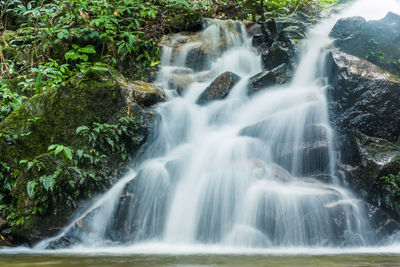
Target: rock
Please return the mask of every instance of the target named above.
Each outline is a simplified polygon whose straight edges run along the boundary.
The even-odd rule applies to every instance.
[[[185,51],[187,55],[184,63],[186,67],[190,68],[194,71],[199,71],[207,69],[209,67],[208,64],[209,59],[213,57],[218,51],[209,46],[213,45],[209,42],[202,42],[202,38],[201,33],[187,33],[182,33],[179,35],[165,35],[160,42],[159,45],[163,47],[168,47],[172,49],[171,56],[171,62],[177,62],[182,60],[178,55]],[[197,43],[194,46],[193,43]],[[179,65],[182,63],[180,61]]]
[[[280,41],[275,41],[272,45],[268,50],[263,52],[262,55],[262,62],[264,69],[269,70],[276,68],[281,65],[283,64],[287,64],[288,66],[293,64],[294,56],[293,48],[287,45]]]
[[[335,45],[343,51],[369,61],[395,74],[400,75],[400,46],[398,45],[400,38],[400,15],[390,12],[383,19],[375,21],[367,21],[360,17],[347,18],[339,20],[332,30],[330,34],[332,37],[336,38]]]
[[[169,80],[169,87],[172,88],[176,88],[177,91],[179,95],[183,95],[185,91],[185,90],[190,84],[194,82],[192,78],[188,75],[182,74],[173,74]]]
[[[325,174],[329,173],[329,147],[327,141],[316,141],[312,142],[305,142],[299,146],[295,147],[290,143],[278,145],[278,149],[274,152],[274,160],[280,165],[287,170],[292,171],[295,175],[302,176],[311,176],[316,174],[321,175],[321,172]],[[293,160],[298,157],[295,156],[299,154],[298,158],[302,159],[301,163],[296,165],[302,166],[298,169],[293,170]]]
[[[63,227],[78,206],[79,201],[88,197],[88,192],[94,193],[104,191],[114,180],[118,178],[127,160],[117,159],[113,157],[101,159],[101,168],[96,168],[89,164],[80,168],[86,172],[96,175],[96,180],[87,179],[83,182],[76,183],[74,187],[66,186],[62,192],[57,193],[57,197],[46,195],[46,204],[42,213],[30,214],[35,204],[27,195],[26,185],[30,181],[35,181],[40,184],[39,177],[52,174],[58,169],[65,170],[70,168],[69,162],[56,157],[53,153],[48,153],[48,147],[53,144],[61,144],[69,147],[75,151],[82,148],[85,138],[76,134],[76,127],[85,125],[91,127],[94,122],[101,123],[118,124],[119,118],[126,116],[134,117],[133,121],[126,125],[128,131],[133,131],[134,141],[130,138],[120,141],[124,146],[128,155],[134,154],[141,144],[145,142],[153,124],[153,113],[144,109],[126,96],[128,82],[122,79],[119,73],[112,71],[89,72],[83,76],[79,75],[72,79],[65,87],[50,89],[29,99],[17,110],[13,112],[0,123],[0,133],[13,136],[0,139],[0,162],[6,162],[11,169],[19,169],[20,173],[11,192],[7,197],[17,210],[20,216],[24,216],[26,222],[18,227],[18,234],[32,244],[36,241],[53,235]],[[42,163],[40,168],[21,168],[19,163],[22,159]],[[57,183],[68,185],[68,179],[77,179],[73,171],[68,177],[57,176]],[[37,187],[37,194],[42,194],[42,187]],[[39,118],[34,121],[30,118]]]
[[[281,17],[275,18],[276,29],[278,33],[285,29],[286,28],[293,26],[299,27],[304,33],[307,29],[307,23],[303,22],[300,15],[297,16],[291,16]],[[304,13],[302,14],[305,16],[306,16]]]
[[[125,98],[128,104],[132,103],[136,103],[144,107],[150,106],[165,100],[165,94],[163,90],[159,87],[153,84],[140,81],[136,81],[130,82],[126,80],[121,76],[117,77],[121,91]]]
[[[261,53],[266,50],[271,46],[273,40],[271,36],[269,36],[269,33],[265,32],[267,33],[261,34],[262,33],[253,35],[252,40],[252,45],[256,48],[257,48],[260,53]]]
[[[335,50],[328,54],[327,63],[328,78],[329,82],[332,86],[328,93],[329,103],[331,111],[331,120],[336,129],[340,131],[348,131],[355,129],[360,131],[368,135],[387,139],[393,141],[399,140],[400,132],[400,108],[400,79],[390,73],[367,61],[351,55]]]
[[[205,90],[199,97],[196,103],[202,105],[208,103],[213,100],[219,100],[225,98],[229,93],[232,88],[238,83],[241,78],[235,74],[231,72],[225,72],[217,77]]]
[[[346,137],[342,137],[341,153],[342,161],[341,169],[345,176],[351,188],[365,199],[369,201],[378,207],[383,208],[393,216],[400,219],[400,210],[396,209],[400,204],[400,200],[395,197],[395,192],[390,192],[385,180],[380,178],[392,174],[396,174],[400,172],[400,147],[384,139],[368,136],[358,132],[351,132],[346,135]],[[391,183],[396,184],[398,183],[395,179]],[[390,196],[391,201],[387,202]]]
[[[284,63],[275,68],[271,70],[266,70],[253,76],[249,79],[248,91],[248,95],[251,95],[257,92],[266,87],[274,85],[281,85],[289,81],[289,80],[291,76],[291,72],[289,69],[288,65]]]
[[[378,239],[378,240],[382,240],[389,236],[393,235],[395,233],[400,231],[400,225],[397,221],[393,220],[391,216],[386,212],[380,208],[377,207],[371,204],[366,204],[368,211],[368,215],[369,219],[373,226],[376,231],[376,235]]]
[[[282,30],[282,34],[284,35],[288,38],[292,40],[300,40],[305,38],[306,37],[306,33],[305,33],[304,29],[298,26],[291,26],[287,27]]]
[[[271,145],[272,154],[274,158],[274,161],[287,170],[298,176],[312,176],[316,178],[321,178],[321,180],[328,179],[329,173],[330,160],[329,159],[329,147],[327,137],[327,128],[320,125],[306,125],[303,132],[303,140],[296,146],[295,135],[287,136],[279,143],[275,143]],[[263,140],[268,140],[273,122],[269,120],[265,120],[244,128],[238,133],[241,135],[259,138]],[[299,165],[303,166],[296,170],[292,170],[293,162],[297,154],[303,160]]]
[[[358,17],[343,18],[338,20],[337,22],[332,29],[329,35],[334,38],[340,39],[344,39],[352,35],[357,31],[360,30],[361,25],[365,24],[367,21],[362,17],[356,16]]]
[[[272,178],[280,181],[287,182],[293,181],[293,176],[286,170],[277,164],[272,164],[274,163],[270,164],[269,165],[269,170],[271,170],[272,176]]]
[[[119,111],[124,104],[124,99],[121,97],[120,90],[115,81],[110,74],[96,73],[96,77],[75,78],[63,88],[57,89],[50,89],[40,94],[33,97],[22,105],[19,109],[12,113],[4,120],[0,124],[0,133],[13,133],[18,135],[18,141],[10,141],[7,143],[0,142],[0,149],[4,152],[0,157],[2,161],[7,163],[11,166],[18,166],[20,159],[31,159],[34,157],[47,152],[48,146],[52,144],[69,144],[78,138],[75,131],[78,126],[91,124],[94,121],[106,121]],[[36,117],[40,118],[36,122],[32,122],[27,119]]]

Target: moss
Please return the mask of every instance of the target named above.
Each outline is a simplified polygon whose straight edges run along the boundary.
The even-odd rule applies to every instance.
[[[170,20],[171,25],[175,30],[180,31],[189,30],[198,28],[202,21],[202,15],[200,12],[194,11],[190,11],[192,12],[183,12],[175,14],[171,18],[171,22]]]
[[[21,159],[31,159],[46,152],[49,144],[70,144],[76,137],[75,130],[78,126],[89,124],[94,121],[101,122],[105,121],[118,111],[123,103],[117,84],[110,75],[96,74],[91,73],[84,77],[76,77],[69,82],[65,87],[58,89],[51,89],[33,97],[25,103],[17,110],[9,115],[0,125],[0,133],[17,134],[18,138],[13,142],[3,142],[1,146],[3,154],[0,158],[15,167]],[[40,117],[35,121],[31,119]]]

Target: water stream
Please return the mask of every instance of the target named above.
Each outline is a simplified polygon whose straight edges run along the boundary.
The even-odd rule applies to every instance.
[[[159,82],[167,91],[170,100],[155,107],[159,117],[158,125],[145,148],[130,172],[109,191],[97,200],[89,210],[79,216],[60,235],[39,244],[36,249],[43,248],[61,236],[72,233],[79,236],[76,249],[105,247],[140,251],[167,251],[191,248],[195,251],[233,251],[291,248],[320,248],[369,247],[377,245],[373,230],[369,224],[364,207],[348,190],[338,185],[335,170],[337,158],[335,150],[334,135],[329,123],[325,90],[327,85],[323,68],[324,50],[333,41],[327,36],[339,17],[360,15],[368,19],[381,19],[389,11],[400,12],[400,2],[393,0],[378,1],[370,0],[359,0],[345,10],[322,21],[309,31],[308,39],[303,41],[301,57],[293,79],[288,85],[267,88],[252,96],[248,96],[248,78],[262,71],[260,54],[252,46],[244,26],[238,22],[207,20],[203,31],[193,36],[178,35],[164,44]],[[215,78],[228,70],[242,77],[226,98],[201,105],[196,103],[200,95]],[[178,95],[171,80],[184,77],[191,84]],[[76,223],[83,220],[85,231],[76,232]],[[324,183],[316,179],[319,174],[328,177]],[[206,51],[206,57],[201,53],[193,57],[193,51]],[[187,62],[194,57],[195,62]]]

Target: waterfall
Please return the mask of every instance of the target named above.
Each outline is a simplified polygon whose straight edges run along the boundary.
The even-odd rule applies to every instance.
[[[342,12],[322,21],[310,30],[308,39],[302,43],[302,53],[293,80],[286,85],[269,87],[252,96],[248,96],[248,79],[262,70],[261,57],[252,44],[242,23],[231,21],[206,20],[204,28],[200,33],[187,35],[181,34],[165,40],[158,81],[166,90],[170,100],[157,106],[158,120],[157,127],[134,167],[135,171],[130,173],[55,239],[71,232],[75,223],[89,216],[84,230],[74,230],[82,245],[137,244],[149,242],[171,245],[198,245],[257,248],[280,247],[334,247],[375,245],[375,240],[364,207],[350,192],[339,185],[335,175],[336,157],[333,131],[330,127],[325,92],[327,86],[323,68],[324,49],[331,44],[328,34],[336,21],[341,17],[361,15],[371,19],[383,17],[396,3],[389,0],[386,6],[371,0],[360,0]],[[242,77],[225,98],[202,105],[197,104],[198,98],[214,79],[228,70]],[[324,183],[316,178],[319,174],[328,177]],[[178,88],[176,79],[186,84],[185,88]]]

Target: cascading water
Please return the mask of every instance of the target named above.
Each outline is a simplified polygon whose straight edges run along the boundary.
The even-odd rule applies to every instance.
[[[85,217],[90,217],[90,223],[79,232],[81,242],[88,246],[104,242],[136,244],[146,242],[189,245],[200,244],[236,247],[263,247],[302,246],[311,247],[366,246],[375,244],[373,232],[369,226],[363,206],[347,191],[335,183],[335,166],[334,137],[329,125],[325,95],[326,82],[323,78],[323,49],[331,43],[328,33],[339,17],[362,15],[369,19],[383,17],[388,10],[396,10],[399,6],[393,1],[387,1],[387,5],[378,4],[370,0],[357,2],[346,11],[323,21],[311,30],[309,39],[303,42],[303,52],[294,77],[290,85],[267,88],[252,96],[248,96],[248,78],[262,71],[260,56],[252,46],[243,25],[237,22],[227,21],[207,20],[204,30],[196,35],[179,35],[164,43],[159,81],[169,94],[170,100],[156,107],[159,118],[158,126],[134,169],[138,172],[129,174],[74,223]],[[218,76],[228,70],[242,77],[225,98],[202,106],[195,103],[208,85]],[[187,88],[177,88],[183,96],[176,95],[176,78],[188,84]],[[313,178],[318,173],[330,178],[325,184]],[[374,16],[365,11],[365,7],[374,12]],[[61,235],[71,232],[71,225]]]

